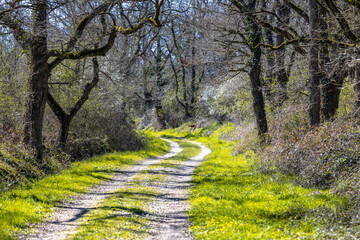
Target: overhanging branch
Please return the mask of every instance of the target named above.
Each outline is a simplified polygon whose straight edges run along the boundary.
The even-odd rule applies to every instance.
[[[325,0],[326,4],[330,11],[335,17],[339,24],[341,28],[344,32],[344,35],[351,41],[358,43],[360,42],[360,38],[357,36],[355,34],[351,29],[347,21],[343,15],[342,15],[340,10],[337,7],[333,0]]]

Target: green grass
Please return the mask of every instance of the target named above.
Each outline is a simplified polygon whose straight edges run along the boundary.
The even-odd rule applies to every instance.
[[[214,125],[207,129],[200,129],[191,132],[189,128],[184,127],[180,131],[170,130],[158,133],[178,142],[185,149],[176,156],[153,165],[144,171],[124,188],[119,190],[97,206],[95,210],[86,215],[84,224],[73,238],[78,239],[143,239],[150,234],[151,218],[152,213],[149,204],[162,194],[153,186],[166,180],[166,170],[175,167],[201,151],[198,146],[170,136],[186,137],[202,142],[213,151],[194,173],[194,181],[196,185],[192,190],[190,215],[192,224],[191,230],[196,239],[322,239],[347,237],[345,230],[342,236],[338,231],[327,233],[333,226],[327,226],[331,221],[326,215],[331,216],[336,215],[338,209],[349,203],[344,197],[337,196],[328,191],[306,188],[293,184],[293,178],[276,172],[264,174],[258,170],[258,155],[250,150],[234,157],[232,153],[236,143],[218,139],[223,135],[231,135],[232,125],[221,126]],[[146,151],[110,154],[75,164],[72,168],[58,175],[51,176],[26,187],[19,188],[2,195],[0,202],[0,239],[9,238],[26,227],[29,222],[36,222],[45,218],[57,203],[75,194],[83,193],[94,184],[108,178],[112,170],[143,158],[163,154],[168,148],[167,144],[153,138],[153,144]],[[161,173],[154,177],[153,171]]]
[[[41,222],[51,213],[53,208],[60,202],[65,200],[72,196],[86,192],[92,186],[110,178],[113,171],[125,166],[136,162],[145,158],[161,155],[169,150],[169,144],[157,138],[152,137],[146,149],[140,151],[132,152],[112,153],[96,157],[80,162],[75,163],[68,169],[58,174],[47,177],[26,186],[16,188],[0,195],[0,239],[11,239],[18,233],[22,233],[30,230],[26,227],[31,223]]]
[[[144,239],[149,236],[152,223],[151,215],[156,213],[149,207],[151,202],[155,201],[162,194],[156,187],[163,184],[167,179],[166,172],[171,168],[179,166],[182,162],[187,160],[191,157],[195,156],[202,151],[198,146],[182,140],[172,138],[171,140],[175,141],[184,149],[178,154],[170,158],[150,166],[135,177],[131,181],[127,183],[127,187],[115,192],[112,196],[99,204],[95,209],[85,216],[85,222],[80,228],[77,234],[72,238],[77,240],[84,239]]]
[[[338,208],[348,203],[346,199],[335,195],[328,191],[322,191],[315,189],[305,188],[293,184],[293,178],[279,173],[264,174],[258,171],[258,155],[250,150],[238,156],[233,156],[232,152],[236,143],[219,140],[220,136],[231,133],[232,125],[227,125],[221,128],[214,126],[207,130],[198,130],[191,132],[186,127],[179,131],[169,130],[165,133],[185,137],[190,137],[204,143],[213,151],[202,164],[195,170],[194,177],[195,186],[192,191],[190,216],[192,223],[191,231],[196,239],[328,239],[331,235],[324,235],[325,230],[331,228],[327,224],[332,221],[323,217],[325,212],[335,214]],[[204,135],[209,137],[200,137]]]
[[[84,223],[80,228],[78,233],[72,238],[77,240],[84,239],[143,239],[150,234],[150,224],[152,223],[149,218],[148,214],[152,214],[150,211],[148,206],[149,202],[154,201],[160,194],[159,192],[150,187],[144,186],[140,186],[140,184],[133,183],[131,187],[124,188],[115,192],[112,196],[108,198],[99,205],[86,216]]]

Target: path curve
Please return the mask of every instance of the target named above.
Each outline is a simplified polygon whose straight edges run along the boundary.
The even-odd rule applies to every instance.
[[[190,188],[194,185],[191,183],[193,171],[204,159],[211,151],[211,150],[200,143],[192,141],[187,141],[197,145],[201,148],[202,152],[196,156],[189,159],[177,168],[169,170],[166,174],[168,178],[163,185],[155,187],[163,193],[151,207],[156,214],[152,216],[154,225],[152,231],[152,235],[147,239],[156,240],[183,240],[192,239],[191,234],[189,231],[190,224],[187,212],[190,207],[188,201],[189,200]]]
[[[110,181],[106,181],[90,189],[88,193],[74,197],[71,202],[64,203],[58,207],[49,219],[49,220],[39,225],[35,226],[35,233],[30,235],[25,235],[19,236],[19,239],[44,240],[56,240],[65,239],[70,235],[76,232],[76,230],[82,223],[83,216],[91,210],[95,208],[98,203],[111,195],[113,192],[122,187],[139,173],[151,165],[174,156],[183,150],[177,143],[163,139],[170,143],[171,151],[167,154],[162,156],[156,157],[139,162],[127,169],[118,171],[112,178]]]

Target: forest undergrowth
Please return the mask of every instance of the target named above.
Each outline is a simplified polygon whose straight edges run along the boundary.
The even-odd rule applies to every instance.
[[[145,135],[141,134],[125,121],[113,116],[108,116],[106,121],[104,115],[93,121],[91,128],[100,125],[104,126],[99,133],[93,129],[86,129],[78,127],[82,131],[87,132],[87,134],[83,133],[81,137],[72,136],[66,144],[62,145],[55,141],[51,140],[54,136],[50,134],[46,136],[46,140],[44,144],[43,158],[40,162],[32,152],[14,135],[0,133],[0,191],[5,192],[19,186],[28,184],[34,181],[59,172],[70,167],[74,163],[82,160],[112,152],[119,151],[134,151],[144,149],[146,144],[147,139]],[[8,132],[15,131],[11,128]],[[76,130],[72,134],[76,135]]]

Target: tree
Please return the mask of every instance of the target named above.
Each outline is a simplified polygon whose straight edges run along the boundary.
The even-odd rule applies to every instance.
[[[66,113],[60,105],[55,99],[50,92],[48,92],[47,99],[49,105],[54,113],[57,117],[60,123],[60,131],[58,141],[61,147],[65,145],[68,135],[70,124],[72,120],[78,112],[88,99],[91,92],[94,87],[98,84],[99,80],[99,65],[98,61],[96,57],[92,58],[93,74],[93,78],[91,82],[86,84],[82,94],[78,101],[70,108],[69,113]]]
[[[310,84],[310,105],[309,112],[310,122],[310,126],[314,127],[319,125],[321,121],[320,115],[321,103],[320,83],[321,79],[321,72],[319,66],[320,66],[319,57],[319,44],[314,41],[314,39],[321,39],[320,30],[320,22],[319,18],[321,17],[320,12],[320,7],[316,0],[308,0],[309,8],[310,30],[310,36],[313,40],[311,43],[309,53],[309,62]]]
[[[147,22],[159,26],[161,25],[159,21],[160,9],[164,2],[155,0],[155,12],[152,18],[144,16],[135,24],[129,23],[129,27],[121,27],[116,25],[116,20],[109,11],[113,10],[116,4],[122,4],[115,1],[106,1],[100,4],[87,14],[77,25],[73,34],[64,45],[66,50],[60,49],[48,49],[49,26],[48,22],[52,15],[49,10],[54,8],[52,3],[46,0],[33,0],[29,2],[30,11],[26,5],[21,5],[26,1],[13,1],[5,3],[0,9],[0,23],[10,29],[14,37],[23,50],[28,52],[31,69],[31,74],[28,82],[29,90],[29,94],[26,106],[24,133],[24,142],[30,146],[39,160],[42,158],[42,141],[43,119],[48,90],[48,83],[51,72],[63,61],[67,59],[75,60],[88,57],[103,56],[111,49],[119,32],[126,35],[134,33],[143,27]],[[102,46],[90,49],[86,48],[79,51],[75,51],[76,45],[83,36],[85,28],[97,17],[108,12],[113,25],[111,28],[107,42]],[[21,15],[17,14],[18,9],[24,9],[32,12],[32,17],[30,21],[31,29],[25,28],[21,24]],[[61,2],[55,8],[60,8],[67,2]]]
[[[259,3],[259,2],[255,0],[251,0],[245,5],[239,1],[235,0],[231,0],[232,5],[238,9],[240,13],[244,15],[245,19],[244,23],[248,30],[247,33],[248,45],[250,52],[250,65],[249,76],[251,84],[251,91],[253,98],[253,107],[257,124],[258,131],[258,135],[260,139],[260,143],[263,145],[266,143],[268,128],[265,108],[265,104],[262,90],[261,75],[261,61],[262,51],[259,45],[261,43],[262,35],[262,29],[255,20],[251,17],[251,13],[255,11]]]
[[[288,99],[287,90],[287,86],[289,79],[288,74],[286,70],[285,63],[285,57],[286,49],[281,47],[276,53],[276,76],[278,87],[278,105],[282,105],[284,101]],[[278,23],[278,27],[283,27],[283,25],[288,25],[290,21],[290,8],[285,4],[280,1],[276,1],[275,5],[276,13],[277,17],[279,18]],[[280,34],[276,34],[276,46],[281,45],[285,40],[284,36]]]

